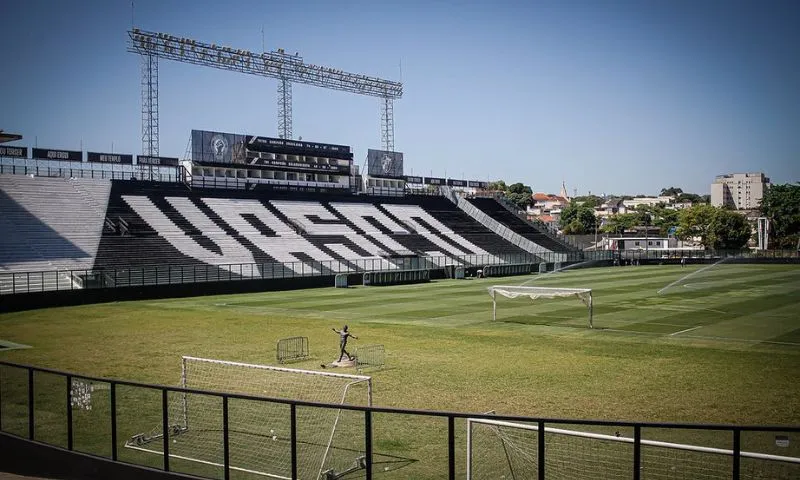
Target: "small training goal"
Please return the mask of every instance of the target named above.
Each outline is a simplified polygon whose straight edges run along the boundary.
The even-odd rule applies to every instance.
[[[192,389],[341,405],[372,406],[371,377],[277,367],[183,356],[180,387]],[[230,398],[228,402],[228,421],[229,465],[232,470],[278,479],[292,479],[291,404],[270,401]],[[365,466],[364,433],[364,417],[363,412],[332,407],[301,406],[295,410],[297,474],[300,479],[334,479]],[[179,392],[174,392],[168,397],[169,457],[220,467],[224,465],[223,436],[223,400],[220,396]],[[164,455],[164,431],[160,423],[149,432],[133,435],[124,445],[129,448]]]
[[[513,299],[521,297],[527,297],[532,300],[574,296],[581,300],[586,306],[588,310],[588,326],[593,329],[593,303],[592,290],[584,288],[563,288],[541,287],[515,286],[492,286],[487,288],[493,302],[492,317],[496,321],[497,301],[497,295]]]

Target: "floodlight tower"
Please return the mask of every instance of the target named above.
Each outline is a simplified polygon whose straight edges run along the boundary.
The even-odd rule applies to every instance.
[[[381,100],[381,138],[383,149],[394,152],[393,101],[402,97],[402,83],[305,63],[299,54],[287,55],[283,49],[259,54],[244,50],[218,46],[190,39],[176,37],[168,34],[144,31],[135,28],[128,31],[127,51],[142,56],[142,131],[143,155],[158,155],[158,62],[160,58],[271,78],[278,80],[278,125],[279,137],[287,139],[292,139],[292,83],[300,83],[335,90],[376,97]]]
[[[159,156],[159,151],[158,96],[158,59],[157,55],[151,54],[141,55],[141,92],[142,126],[142,154],[146,156]]]

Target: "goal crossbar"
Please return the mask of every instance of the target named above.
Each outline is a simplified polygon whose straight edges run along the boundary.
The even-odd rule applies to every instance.
[[[488,287],[487,290],[491,297],[493,303],[492,318],[496,321],[497,295],[513,299],[521,297],[527,297],[533,300],[543,298],[576,297],[582,301],[586,306],[588,310],[588,326],[593,329],[593,300],[592,289],[582,288],[529,287],[527,286],[508,286],[500,285]]]

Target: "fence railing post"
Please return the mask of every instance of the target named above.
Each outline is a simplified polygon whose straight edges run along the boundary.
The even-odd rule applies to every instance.
[[[162,421],[163,443],[163,468],[165,472],[169,472],[169,459],[170,455],[169,450],[170,444],[169,420],[168,403],[168,391],[165,387],[161,389],[162,395]]]
[[[633,480],[639,480],[641,475],[641,426],[637,424],[634,428],[634,445],[633,456],[634,454],[633,463]]]
[[[290,422],[291,462],[291,473],[292,479],[298,479],[297,464],[297,435],[296,412],[296,404],[292,403],[290,406]]]
[[[67,374],[66,379],[66,404],[67,412],[66,410],[67,424],[67,449],[71,451],[73,450],[73,427],[72,404],[72,376]]]
[[[117,422],[116,399],[116,383],[112,382],[110,384],[110,393],[111,427],[111,447],[112,461],[117,461],[118,457],[117,446]]]
[[[448,417],[448,478],[451,480],[455,480],[455,419],[451,414]]]
[[[740,476],[741,443],[741,430],[736,427],[733,431],[733,455],[732,476],[732,480],[739,480]]]
[[[365,419],[364,427],[365,429],[365,466],[366,480],[372,480],[372,459],[373,455],[372,440],[372,413],[369,409],[364,411]]]
[[[229,399],[226,395],[222,397],[223,417],[223,458],[224,480],[230,480],[230,461],[229,438]]]
[[[34,371],[32,368],[28,368],[28,436],[30,440],[34,440],[35,431],[34,395]]]
[[[538,480],[544,480],[545,478],[545,425],[544,421],[538,421],[538,443],[537,447],[538,467]]]

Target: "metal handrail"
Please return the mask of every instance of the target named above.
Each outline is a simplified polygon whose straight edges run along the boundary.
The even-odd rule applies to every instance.
[[[546,424],[563,424],[593,426],[633,427],[635,431],[632,465],[639,465],[641,461],[641,428],[679,429],[727,431],[733,435],[733,459],[731,469],[732,479],[738,480],[742,453],[740,437],[742,432],[800,432],[800,425],[761,425],[705,424],[661,422],[641,422],[618,420],[569,419],[432,410],[322,403],[318,402],[222,392],[100,377],[0,360],[0,366],[26,370],[27,377],[28,440],[36,441],[35,387],[34,376],[36,372],[60,376],[66,379],[67,450],[73,451],[73,426],[71,386],[73,379],[109,384],[110,395],[111,459],[117,462],[118,436],[117,387],[122,386],[161,391],[163,459],[163,471],[170,471],[170,457],[169,453],[170,435],[168,416],[169,392],[195,394],[220,398],[222,402],[223,446],[228,447],[229,432],[228,405],[231,399],[276,403],[290,406],[289,417],[292,426],[290,436],[291,447],[294,452],[298,441],[296,427],[296,406],[364,412],[364,417],[365,463],[365,475],[367,479],[373,478],[372,465],[373,440],[372,431],[372,415],[376,413],[441,418],[446,418],[448,425],[448,479],[455,479],[455,419],[477,419],[531,423],[538,423],[540,435],[544,434]],[[545,448],[538,448],[539,478],[543,478],[546,453]],[[230,478],[230,459],[226,449],[223,459],[224,478]],[[292,471],[296,477],[297,467],[297,456],[291,455]],[[640,468],[632,468],[631,479],[640,480]],[[2,392],[0,392],[0,412],[4,412]],[[24,438],[18,435],[0,430],[4,434]],[[106,457],[80,452],[85,455],[101,458]]]

